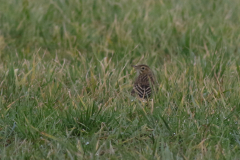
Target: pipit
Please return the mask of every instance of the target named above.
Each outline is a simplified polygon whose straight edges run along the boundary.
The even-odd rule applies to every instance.
[[[138,98],[148,99],[151,95],[152,92],[152,88],[150,88],[156,84],[156,82],[155,77],[152,71],[149,67],[149,66],[143,64],[141,65],[132,65],[132,67],[134,67],[138,74],[138,75],[133,85],[133,91],[132,89],[131,93],[133,96],[137,94],[140,97]]]

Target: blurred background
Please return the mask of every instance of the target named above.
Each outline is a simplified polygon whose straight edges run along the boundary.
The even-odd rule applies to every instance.
[[[168,0],[169,1],[159,0],[118,0],[114,1],[102,0],[97,1],[91,0],[86,1],[82,0],[74,0],[70,1],[64,0],[48,0],[35,1],[23,0],[17,1],[15,0],[1,1],[0,12],[0,48],[2,60],[8,61],[10,55],[14,59],[18,53],[18,59],[27,59],[37,52],[42,55],[44,52],[51,57],[55,57],[55,53],[60,57],[72,60],[81,53],[86,55],[90,59],[102,59],[105,57],[113,57],[114,60],[119,60],[125,57],[131,62],[137,62],[143,56],[147,56],[145,62],[158,65],[172,56],[180,54],[190,58],[212,54],[222,49],[232,55],[239,53],[239,18],[240,12],[238,7],[240,2],[236,0],[227,1],[223,0],[215,1]]]

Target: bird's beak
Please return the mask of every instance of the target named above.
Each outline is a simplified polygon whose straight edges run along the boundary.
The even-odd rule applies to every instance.
[[[136,68],[136,65],[130,65],[134,68]]]

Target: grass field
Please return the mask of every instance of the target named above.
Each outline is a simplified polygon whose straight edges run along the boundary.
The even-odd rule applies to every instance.
[[[240,159],[240,23],[240,0],[220,0],[216,1],[198,0],[77,0],[0,0],[0,155],[1,159],[153,159],[176,159],[180,160],[203,159]],[[159,83],[159,90],[153,97],[154,101],[147,106],[142,104],[130,95],[132,83],[136,75],[130,64],[148,64],[153,70]]]

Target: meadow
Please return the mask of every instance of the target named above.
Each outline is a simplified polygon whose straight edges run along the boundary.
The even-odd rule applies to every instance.
[[[203,159],[240,159],[240,122],[239,118],[240,106],[240,4],[240,0],[220,0],[216,1],[200,0],[72,0],[0,0],[0,155],[1,159],[125,159],[176,159],[180,160]],[[143,104],[131,96],[132,83],[136,74],[131,64],[146,64],[150,66],[155,74],[159,83],[158,90],[150,104]]]

